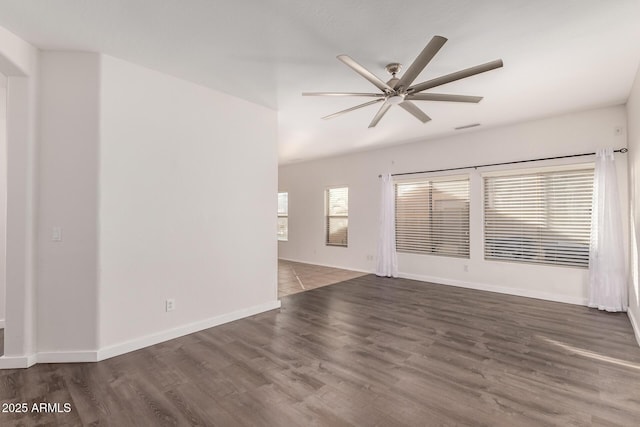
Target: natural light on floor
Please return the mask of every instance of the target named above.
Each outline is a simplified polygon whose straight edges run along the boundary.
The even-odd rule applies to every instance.
[[[640,364],[635,363],[611,357],[607,356],[591,351],[583,349],[567,344],[542,336],[537,336],[544,341],[557,346],[575,354],[593,359],[602,361],[638,370],[640,370]]]

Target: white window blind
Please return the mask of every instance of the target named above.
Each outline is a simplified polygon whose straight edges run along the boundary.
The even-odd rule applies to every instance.
[[[456,257],[469,258],[469,177],[450,177],[446,179],[439,179],[396,183],[396,247],[398,252],[441,255]]]
[[[348,242],[348,187],[335,188],[327,189],[326,194],[326,245],[337,246],[347,246]]]
[[[279,192],[278,195],[278,228],[277,235],[279,241],[288,241],[288,192]]]
[[[484,181],[484,207],[485,259],[514,261],[532,263],[584,267],[588,266],[593,184],[593,168],[585,168],[577,170],[563,170],[502,176],[485,176]]]

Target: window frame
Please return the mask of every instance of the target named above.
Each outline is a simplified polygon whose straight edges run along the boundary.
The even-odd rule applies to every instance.
[[[593,186],[589,186],[589,194],[581,194],[582,199],[586,200],[584,210],[589,209],[589,220],[586,224],[582,222],[582,233],[587,233],[588,237],[579,243],[583,255],[582,259],[586,261],[581,263],[576,262],[572,263],[558,261],[564,253],[579,252],[575,249],[568,249],[564,252],[556,248],[571,248],[567,243],[578,244],[571,242],[572,235],[565,237],[563,241],[558,240],[555,242],[538,237],[540,254],[535,256],[531,253],[525,257],[524,252],[527,245],[522,245],[521,254],[517,257],[496,256],[488,257],[488,232],[487,201],[488,197],[487,178],[493,178],[541,175],[549,176],[555,173],[560,174],[574,172],[578,173],[590,171],[594,172],[595,164],[591,162],[583,163],[563,164],[530,168],[504,169],[481,173],[482,232],[483,238],[483,260],[493,262],[507,262],[540,266],[587,269],[589,265],[588,258],[589,253],[590,229],[592,209],[591,202],[593,195]],[[543,221],[548,224],[552,222],[553,216],[549,214],[550,209],[546,206]],[[551,203],[557,203],[557,197],[549,197],[547,190],[544,197],[547,206]],[[546,227],[539,233],[546,236],[552,233],[551,227]],[[549,251],[550,256],[547,257],[544,248],[555,249]],[[519,237],[524,241],[526,232],[522,232]],[[572,209],[579,210],[579,207],[571,205]],[[498,246],[494,245],[494,251]],[[563,246],[559,244],[565,242]],[[551,258],[556,258],[552,262]],[[575,221],[570,222],[574,225]],[[557,244],[554,248],[553,243]]]
[[[396,252],[405,253],[415,255],[428,255],[464,259],[470,259],[471,251],[471,198],[472,182],[470,173],[447,175],[424,176],[417,178],[397,180],[394,184],[394,203],[396,242]],[[399,222],[399,194],[398,185],[424,184],[428,192],[427,200],[423,202],[427,204],[424,221],[429,230],[420,238],[421,242],[414,244],[412,248],[399,241],[403,235],[410,235],[422,231],[419,226],[406,225],[404,232],[399,230],[403,227]],[[448,217],[439,215],[434,202],[438,201],[434,196],[434,184],[445,183],[452,185],[452,189],[466,191],[465,198],[460,199],[467,206],[457,211],[463,214],[456,213],[454,218],[462,219],[463,223],[462,233],[456,235],[453,242],[436,236],[440,236],[451,229],[451,224],[445,224],[437,227],[438,222]],[[458,245],[456,249],[457,253],[446,249],[446,245]],[[458,187],[457,181],[466,183],[466,188]],[[420,248],[420,243],[425,246]],[[410,211],[410,207],[405,209]]]
[[[325,246],[336,247],[348,247],[349,209],[349,185],[340,185],[338,186],[333,186],[325,188],[324,195],[324,210]],[[330,206],[331,190],[341,190],[346,188],[346,196],[347,200],[346,207],[346,215],[330,215]],[[331,243],[331,219],[346,219],[347,224],[345,232],[345,238],[344,243]]]
[[[288,241],[289,222],[288,221],[289,217],[288,213],[289,209],[289,191],[278,191],[278,207],[277,211],[278,225],[277,241]],[[286,194],[287,201],[286,202],[286,211],[284,214],[280,212],[279,205],[279,199],[281,194]],[[281,237],[279,232],[280,230],[279,221],[281,218],[286,220],[286,235],[283,237]]]

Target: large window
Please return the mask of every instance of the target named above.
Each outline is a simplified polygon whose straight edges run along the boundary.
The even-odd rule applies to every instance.
[[[395,185],[396,207],[396,246],[398,252],[441,255],[457,257],[469,258],[469,180],[468,176],[406,182],[400,182]]]
[[[593,168],[589,168],[557,170],[534,173],[520,173],[502,176],[484,176],[484,207],[485,259],[584,267],[588,267],[593,180]]]
[[[326,245],[335,246],[347,246],[348,242],[348,187],[342,187],[340,188],[331,188],[326,190],[326,198],[325,202],[326,210]]]
[[[288,241],[288,192],[279,192],[278,195],[278,224],[277,235],[279,241]]]

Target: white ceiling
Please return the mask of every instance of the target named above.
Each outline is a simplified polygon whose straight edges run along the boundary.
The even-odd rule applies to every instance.
[[[204,0],[0,0],[0,25],[41,48],[96,51],[132,61],[278,110],[280,162],[286,163],[380,146],[428,139],[454,133],[453,127],[475,123],[487,127],[599,106],[620,104],[626,102],[640,59],[640,0],[460,0],[438,1],[334,0],[310,1],[288,0],[249,0],[230,2]],[[319,118],[369,99],[302,97],[302,91],[337,91],[374,92],[378,89],[334,58],[345,52],[384,80],[388,80],[383,66],[392,61],[409,65],[434,34],[450,39],[415,82],[501,58],[505,67],[428,91],[485,96],[480,104],[425,102],[417,103],[433,120],[424,125],[398,107],[393,107],[374,129],[366,128],[379,106],[370,106],[328,121]]]

